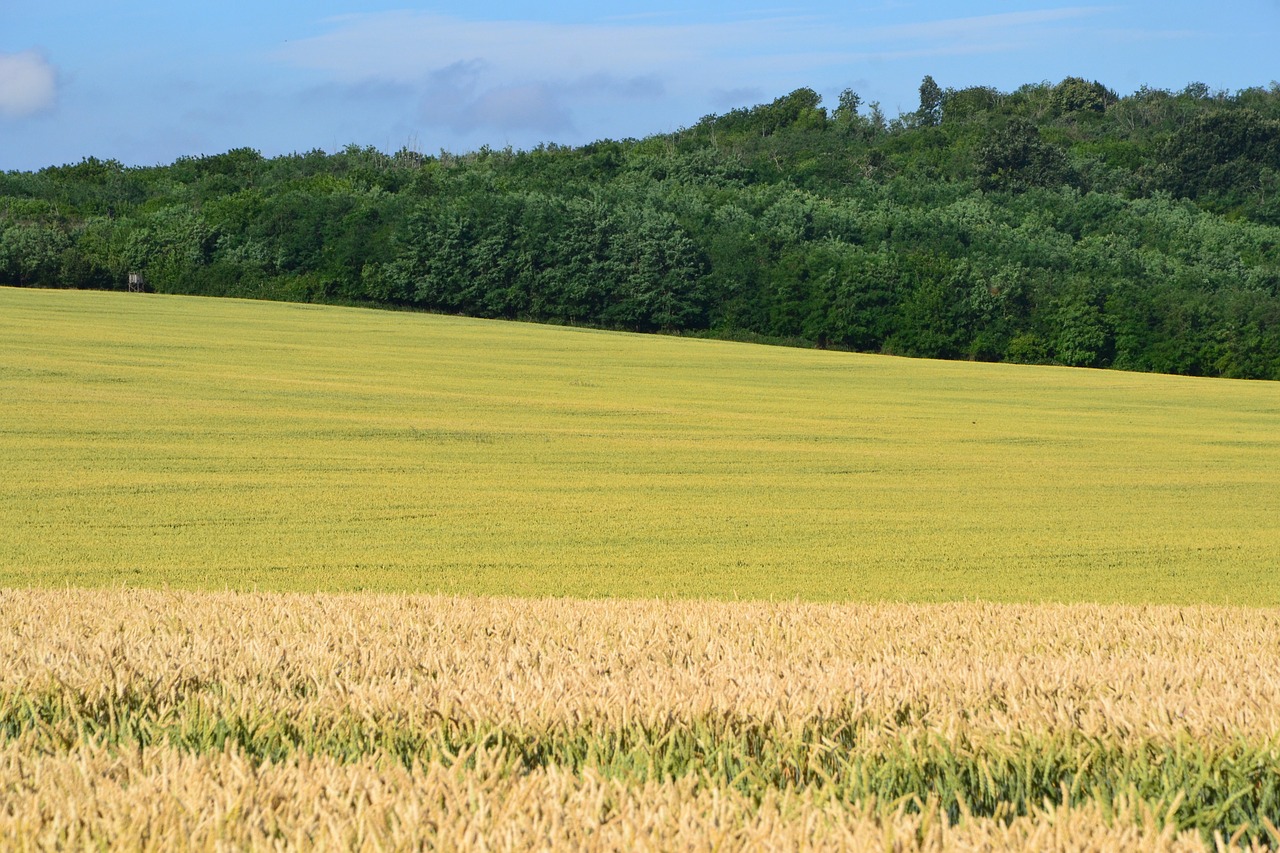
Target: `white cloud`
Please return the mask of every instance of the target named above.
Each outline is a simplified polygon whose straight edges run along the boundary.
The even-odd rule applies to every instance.
[[[716,89],[711,92],[712,104],[719,109],[732,109],[763,101],[765,97],[764,91],[757,87],[748,86],[723,89]]]
[[[462,134],[481,128],[496,128],[509,131],[530,130],[541,132],[560,132],[572,127],[570,116],[557,92],[544,83],[532,81],[493,85],[486,85],[487,63],[477,60],[456,62],[427,76],[420,101],[420,117],[426,125],[447,127]]]
[[[932,20],[896,25],[870,27],[840,24],[811,16],[779,15],[707,24],[625,22],[617,20],[592,24],[563,24],[520,20],[474,21],[438,14],[405,11],[345,16],[328,20],[333,30],[323,35],[291,42],[273,57],[294,66],[325,72],[343,80],[380,79],[414,83],[448,68],[479,62],[485,73],[508,83],[527,83],[531,77],[548,82],[564,82],[604,74],[619,78],[674,78],[693,65],[719,64],[726,78],[766,56],[808,56],[818,59],[855,56],[950,55],[982,49],[1009,50],[1034,38],[1053,38],[1053,28],[1114,11],[1107,6],[1073,6],[1041,10]],[[713,87],[730,85],[732,80],[703,81]]]
[[[1004,13],[889,26],[877,28],[876,33],[880,38],[939,39],[947,40],[979,38],[1005,34],[1012,31],[1070,20],[1092,17],[1110,11],[1110,7],[1100,6],[1078,6],[1053,9]]]
[[[397,12],[331,19],[332,32],[313,38],[292,42],[273,56],[278,61],[320,72],[347,89],[362,89],[374,85],[412,86],[417,92],[421,122],[463,133],[484,129],[561,133],[574,129],[572,110],[588,104],[654,102],[667,95],[666,74],[677,68],[686,68],[699,56],[697,28],[625,24],[565,25],[518,21],[476,22],[432,14]]]
[[[57,95],[57,73],[42,55],[33,50],[15,54],[0,54],[0,117],[19,118],[36,114],[53,106]]]
[[[641,74],[700,55],[699,35],[710,36],[711,27],[607,24],[554,24],[530,21],[469,21],[444,15],[408,12],[392,12],[334,18],[332,33],[291,42],[275,56],[297,66],[324,71],[343,79],[382,78],[409,82],[458,64],[483,61],[487,72],[502,76],[535,70],[541,79],[572,79],[608,70],[618,74]]]
[[[734,107],[789,85],[809,85],[825,77],[843,77],[853,64],[922,58],[1024,52],[1060,42],[1063,29],[1078,29],[1084,20],[1107,15],[1110,6],[1071,6],[1035,11],[930,20],[887,26],[865,26],[776,11],[714,23],[688,23],[642,17],[589,23],[555,23],[525,20],[471,20],[435,13],[407,11],[348,15],[327,20],[328,33],[291,41],[270,56],[274,61],[321,74],[341,89],[402,88],[414,90],[420,122],[465,133],[489,129],[559,133],[579,128],[604,111],[680,102],[689,116],[701,107]]]

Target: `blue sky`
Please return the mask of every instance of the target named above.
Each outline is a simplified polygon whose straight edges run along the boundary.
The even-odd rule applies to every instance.
[[[673,130],[705,115],[773,99],[802,85],[816,88],[833,107],[838,91],[852,86],[867,103],[878,100],[889,117],[915,108],[921,76],[929,73],[943,86],[991,85],[1001,89],[1073,75],[1096,79],[1125,95],[1144,85],[1176,89],[1198,80],[1215,89],[1235,90],[1280,79],[1280,0],[1073,5],[995,0],[965,4],[879,0],[753,5],[712,0],[687,10],[680,5],[544,0],[541,4],[310,0],[198,3],[66,0],[0,0],[0,170],[31,169],[98,156],[144,166],[248,145],[270,155],[357,143],[385,150],[466,151],[480,146],[528,148],[542,141],[570,144]]]

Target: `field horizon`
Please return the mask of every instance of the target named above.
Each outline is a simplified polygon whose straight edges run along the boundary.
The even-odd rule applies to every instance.
[[[1015,365],[931,361],[362,309],[155,295],[0,288],[0,587],[144,586],[215,590],[431,592],[534,597],[1057,602],[1280,605],[1280,388],[1274,383]]]

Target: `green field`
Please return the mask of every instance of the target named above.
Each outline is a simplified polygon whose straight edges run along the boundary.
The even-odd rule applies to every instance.
[[[0,289],[0,586],[166,585],[201,589],[441,591],[478,594],[809,599],[1059,601],[1280,604],[1280,385],[1043,367],[938,362],[329,307],[113,293]]]

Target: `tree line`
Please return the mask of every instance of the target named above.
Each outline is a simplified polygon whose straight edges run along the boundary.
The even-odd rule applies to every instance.
[[[985,87],[946,90],[926,76],[917,110],[891,118],[847,89],[830,110],[810,88],[648,138],[426,156],[408,149],[391,154],[357,146],[268,158],[248,148],[141,169],[90,157],[75,164],[0,174],[0,284],[123,290],[129,272],[139,272],[159,292],[359,304],[633,330],[714,336],[929,357],[1060,364],[1201,375],[1280,379],[1280,84],[1227,93],[1195,83],[1178,92],[1145,88],[1125,97],[1084,78],[1028,85],[1008,93]]]

